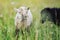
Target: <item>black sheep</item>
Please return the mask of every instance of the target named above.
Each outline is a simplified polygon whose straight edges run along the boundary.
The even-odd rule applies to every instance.
[[[44,8],[41,12],[42,22],[43,24],[46,20],[47,18],[49,22],[50,21],[54,23],[55,24],[60,25],[60,8]]]

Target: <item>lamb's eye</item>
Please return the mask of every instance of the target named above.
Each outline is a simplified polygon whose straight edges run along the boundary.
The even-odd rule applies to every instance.
[[[20,11],[19,13],[21,13]]]
[[[23,9],[20,10],[23,11]]]
[[[25,18],[27,17],[26,15]]]

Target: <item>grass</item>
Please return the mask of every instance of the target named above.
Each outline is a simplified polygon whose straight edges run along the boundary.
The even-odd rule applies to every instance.
[[[23,5],[28,6],[26,7],[30,7],[33,17],[33,22],[30,29],[30,35],[28,35],[29,39],[28,40],[60,40],[60,26],[59,28],[55,25],[50,23],[50,22],[47,21],[47,22],[43,24],[42,25],[40,21],[41,19],[41,14],[40,13],[43,8],[48,7],[58,7],[59,9],[60,5],[60,0],[0,0],[0,40],[16,40],[15,35],[14,37],[15,31],[14,18],[16,14],[16,11],[15,13],[14,8],[17,8]],[[25,40],[26,40],[26,36],[28,33],[25,34],[24,37],[20,32],[19,36],[19,40],[22,40],[22,39],[23,36],[24,38],[23,40]]]

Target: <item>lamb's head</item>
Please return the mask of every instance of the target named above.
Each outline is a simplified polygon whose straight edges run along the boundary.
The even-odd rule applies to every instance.
[[[25,20],[26,19],[28,15],[27,16],[29,9],[29,7],[21,6],[23,7],[21,7],[17,9],[15,9],[17,13],[20,13],[18,14],[22,15],[22,20]]]

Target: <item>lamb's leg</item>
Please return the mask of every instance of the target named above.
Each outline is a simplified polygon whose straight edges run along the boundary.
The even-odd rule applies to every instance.
[[[30,27],[29,25],[26,29],[27,33],[30,34]]]
[[[26,29],[27,33],[28,33],[27,38],[27,40],[30,40],[30,36],[29,38],[30,34],[30,27],[29,25]]]
[[[17,27],[15,31],[16,35],[16,40],[18,40],[19,36],[19,29]]]

